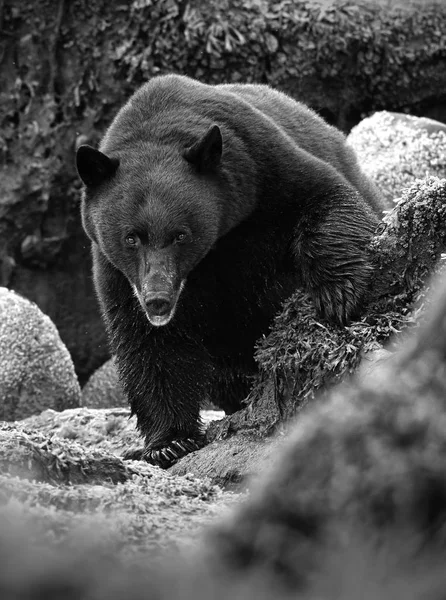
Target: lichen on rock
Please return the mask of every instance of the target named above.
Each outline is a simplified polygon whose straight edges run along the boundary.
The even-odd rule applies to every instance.
[[[399,113],[380,111],[363,120],[352,129],[347,139],[357,154],[363,170],[376,184],[387,200],[391,202],[400,197],[403,190],[411,185],[418,178],[422,179],[429,175],[446,178],[446,125],[435,120]]]
[[[58,410],[78,406],[80,402],[80,389],[70,354],[61,340],[56,327],[48,317],[33,303],[8,289],[0,288],[0,419],[5,420],[19,419],[38,413],[47,408]]]

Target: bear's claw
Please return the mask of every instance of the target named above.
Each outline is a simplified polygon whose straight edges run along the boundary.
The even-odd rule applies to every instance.
[[[192,438],[186,438],[181,440],[172,440],[168,446],[156,449],[137,447],[131,448],[123,453],[123,460],[144,460],[149,463],[163,468],[167,468],[171,466],[181,458],[194,451],[198,450],[204,445],[202,441]]]
[[[180,440],[172,440],[169,445],[158,449],[145,449],[142,458],[150,464],[154,464],[163,468],[167,468],[171,466],[181,458],[194,451],[200,449],[203,445],[203,443],[193,438],[188,438]]]

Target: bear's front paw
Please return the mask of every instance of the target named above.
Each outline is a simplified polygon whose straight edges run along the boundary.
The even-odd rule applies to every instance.
[[[356,282],[348,279],[340,279],[337,281],[332,281],[311,289],[310,292],[318,314],[324,319],[343,326],[348,324],[351,320],[359,316],[363,303],[363,298],[366,287],[365,280],[360,280]]]
[[[201,448],[204,444],[201,439],[187,438],[185,439],[171,441],[168,445],[154,449],[149,447],[144,450],[143,457],[149,464],[160,466],[162,468],[167,469],[184,456]]]

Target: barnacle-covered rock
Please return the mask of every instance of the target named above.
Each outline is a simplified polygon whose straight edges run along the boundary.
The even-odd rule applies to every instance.
[[[55,325],[35,304],[6,288],[0,288],[0,419],[5,420],[19,419],[38,413],[47,408],[58,410],[78,406],[80,402],[80,389],[70,354],[60,338]]]
[[[399,198],[403,190],[408,187],[418,178],[422,179],[431,174],[442,178],[446,177],[446,125],[431,119],[412,116],[407,114],[382,111],[376,113],[362,121],[352,129],[348,137],[348,142],[356,152],[364,172],[372,179],[389,202]]]

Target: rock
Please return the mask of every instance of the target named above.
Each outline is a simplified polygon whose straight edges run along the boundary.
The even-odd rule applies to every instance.
[[[393,356],[392,352],[384,348],[379,349],[366,353],[362,357],[361,363],[357,373],[360,378],[373,378],[379,371]]]
[[[101,451],[119,456],[131,446],[142,442],[136,427],[136,417],[130,418],[130,412],[129,408],[95,409],[81,407],[58,412],[49,409],[38,415],[32,416],[20,422],[20,426],[28,430],[37,432],[48,439],[54,439],[74,441],[85,449]]]
[[[86,449],[99,451],[120,456],[131,447],[141,445],[142,441],[136,426],[136,417],[131,417],[129,408],[120,408],[98,409],[82,407],[81,408],[69,409],[59,412],[49,409],[37,415],[31,416],[13,425],[21,428],[41,434],[47,439],[54,439],[74,441]],[[218,422],[224,415],[224,411],[201,411],[201,419],[206,427],[213,421]],[[183,475],[187,472],[183,470]]]
[[[0,474],[42,482],[72,484],[87,483],[91,485],[98,485],[104,483],[119,483],[130,479],[136,471],[131,468],[131,463],[126,464],[116,456],[97,449],[88,449],[69,438],[59,438],[55,436],[51,439],[37,432],[7,423],[2,423],[0,427]],[[141,463],[142,469],[145,463]]]
[[[66,408],[78,406],[80,402],[80,389],[69,352],[60,339],[57,329],[48,316],[44,315],[34,303],[5,288],[0,288],[0,419],[9,421],[24,418],[48,408],[60,411]]]
[[[15,260],[11,257],[7,255],[2,256],[0,255],[0,287],[7,286],[9,285],[13,273],[16,265]]]
[[[105,329],[99,312],[96,294],[93,288],[91,269],[90,244],[82,230],[77,208],[71,213],[72,224],[70,238],[62,243],[60,253],[54,261],[40,266],[26,264],[19,258],[9,286],[38,305],[42,311],[50,317],[57,327],[61,338],[68,349],[73,360],[81,386],[85,383],[89,375],[110,357]],[[11,218],[16,222],[20,222],[11,210]]]
[[[446,178],[446,125],[434,120],[412,116],[405,114],[381,111],[360,122],[349,134],[348,141],[358,155],[363,170],[376,184],[390,203],[401,196],[403,189],[408,187],[418,178],[423,179],[430,174],[442,178]]]
[[[206,480],[199,480],[189,475],[184,477],[174,477],[159,468],[141,462],[127,463],[114,471],[115,464],[109,463],[109,473],[115,473],[114,477],[107,480],[93,476],[93,462],[77,459],[79,474],[86,467],[88,476],[73,482],[52,479],[50,484],[46,478],[31,481],[1,472],[0,477],[0,519],[18,519],[25,524],[31,539],[34,532],[44,535],[45,539],[66,548],[69,535],[77,531],[79,540],[94,531],[95,538],[104,542],[116,557],[125,558],[151,550],[158,554],[161,549],[174,548],[182,544],[192,544],[198,531],[239,499],[236,495],[224,492]],[[39,457],[40,472],[54,471],[54,455],[41,453]],[[61,467],[70,462],[70,471],[73,475],[75,462],[68,448]],[[96,458],[96,466],[105,465],[106,455]],[[57,464],[61,462],[56,456]]]
[[[226,493],[206,479],[196,479],[192,475],[174,476],[143,461],[124,461],[113,452],[121,446],[116,442],[126,427],[136,435],[134,420],[128,421],[129,411],[122,409],[92,409],[78,408],[59,413],[50,410],[15,423],[0,423],[0,519],[15,511],[32,531],[38,530],[54,542],[64,544],[72,531],[80,528],[87,534],[93,528],[100,538],[102,528],[117,557],[156,548],[157,552],[162,548],[176,546],[187,538],[193,540],[197,530],[239,499],[234,494]]]
[[[58,543],[64,543],[72,531],[80,528],[87,533],[93,528],[100,539],[102,527],[106,532],[107,545],[111,544],[116,554],[121,556],[156,548],[176,547],[188,537],[191,541],[199,529],[237,500],[237,496],[224,492],[207,479],[196,479],[192,475],[174,476],[143,461],[124,461],[117,455],[127,436],[137,436],[134,419],[129,420],[129,411],[122,409],[90,409],[81,408],[57,412],[50,410],[15,423],[0,423],[0,515],[4,516],[12,510],[20,513],[22,521]]]
[[[358,378],[335,387],[323,400],[312,405],[297,420],[283,448],[265,474],[252,488],[249,499],[228,519],[217,526],[200,549],[208,573],[214,563],[223,583],[239,579],[241,591],[251,590],[253,582],[261,582],[262,597],[305,598],[355,598],[359,588],[366,598],[440,598],[444,583],[445,541],[446,495],[446,278],[443,271],[441,286],[427,300],[430,307],[424,318],[424,324],[409,334],[391,360],[382,365],[374,377]],[[225,587],[226,597],[238,596]],[[200,556],[193,559],[201,565]]]
[[[272,462],[283,442],[283,438],[279,436],[272,439],[260,440],[247,435],[242,432],[238,435],[225,439],[212,442],[199,451],[187,455],[171,467],[168,472],[174,475],[185,475],[190,473],[200,478],[204,477],[208,479],[214,484],[218,485],[226,490],[239,491],[246,489],[252,479],[257,478]]]
[[[121,387],[113,358],[111,358],[92,374],[82,391],[81,405],[90,408],[101,408],[128,407],[127,399]]]

